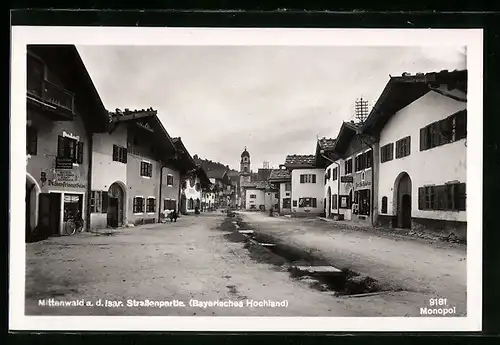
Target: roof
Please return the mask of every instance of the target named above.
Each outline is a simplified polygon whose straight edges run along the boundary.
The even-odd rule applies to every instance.
[[[241,157],[247,156],[245,157],[250,157],[250,155],[246,148],[246,146],[243,152],[242,151]]]
[[[336,139],[328,138],[322,137],[324,138],[318,139],[318,144],[321,149],[327,151],[332,150],[335,143]]]
[[[405,73],[400,76],[391,76],[389,80],[365,122],[362,129],[364,133],[377,136],[393,115],[400,110],[423,96],[430,91],[442,85],[446,85],[448,90],[457,89],[467,92],[467,70],[458,70],[450,71],[444,70],[439,72],[419,73],[412,75]]]
[[[267,189],[270,187],[267,181],[251,181],[249,182],[243,182],[241,185],[241,187],[245,188],[254,189]]]
[[[169,156],[173,154],[176,149],[176,147],[172,139],[163,125],[157,114],[157,112],[151,108],[145,109],[130,111],[128,108],[123,111],[117,108],[115,112],[109,112],[110,122],[111,120],[111,126],[116,126],[122,123],[134,123],[141,124],[141,126],[147,128],[152,131],[152,138],[156,145],[160,148]]]
[[[285,160],[285,166],[288,168],[300,168],[311,167],[315,167],[315,155],[288,155]]]
[[[82,60],[78,51],[74,45],[44,45],[28,45],[28,50],[42,59],[49,67],[61,80],[66,88],[70,91],[75,94],[75,104],[78,109],[84,110],[82,114],[87,127],[93,132],[107,132],[109,123],[108,113]]]
[[[194,160],[189,153],[183,143],[180,137],[175,137],[171,139],[177,150],[178,156],[178,160],[182,166],[183,170],[183,174],[193,170],[199,169],[199,166],[197,166]]]
[[[270,181],[279,181],[283,180],[285,181],[291,179],[291,175],[289,171],[285,169],[276,169],[272,170],[270,175],[269,178]]]
[[[260,181],[266,181],[269,177],[271,173],[272,169],[266,168],[259,168],[257,174],[257,180]]]
[[[338,134],[337,139],[334,145],[332,150],[331,150],[333,154],[343,154],[347,148],[349,144],[358,131],[359,128],[361,128],[360,125],[355,123],[351,121],[352,122],[343,122]]]

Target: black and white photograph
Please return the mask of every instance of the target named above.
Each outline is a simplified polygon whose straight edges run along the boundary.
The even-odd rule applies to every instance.
[[[11,209],[16,215],[10,223],[10,323],[15,329],[114,330],[479,330],[481,325],[482,109],[482,30],[413,30],[257,29],[13,27],[11,103]]]

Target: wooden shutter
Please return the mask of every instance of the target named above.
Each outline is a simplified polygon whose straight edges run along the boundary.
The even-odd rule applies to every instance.
[[[102,213],[107,213],[108,205],[108,192],[103,191],[102,194]]]
[[[467,111],[465,110],[458,113],[457,114],[455,118],[455,140],[459,140],[467,137]]]
[[[425,204],[426,206],[426,198],[425,191],[425,187],[419,187],[418,190],[418,209],[420,210],[424,210],[426,209]]]
[[[464,183],[460,183],[455,186],[456,201],[455,204],[457,210],[461,211],[465,211],[466,209],[466,184]]]
[[[82,164],[83,162],[83,149],[84,145],[82,141],[81,143],[80,140],[77,144],[76,155],[76,161],[78,164]]]
[[[405,144],[406,148],[405,156],[410,155],[411,151],[411,136],[408,136],[406,140],[407,144],[406,145]]]
[[[301,174],[300,177],[300,183],[304,183],[304,175]]]
[[[26,137],[27,147],[27,154],[34,155],[38,154],[37,153],[37,131],[35,128],[31,127],[27,127]]]
[[[442,185],[443,186],[437,186],[434,188],[435,194],[435,204],[433,208],[433,209],[438,210],[446,210],[447,206],[446,186]]]
[[[316,183],[316,174],[313,174],[312,177],[312,183]]]
[[[57,158],[63,158],[65,157],[66,147],[66,141],[65,137],[59,135],[58,138],[58,139]]]
[[[113,145],[113,161],[119,161],[119,149],[117,145]]]
[[[152,165],[150,162],[147,166],[147,174],[150,178],[152,175]]]
[[[420,151],[423,151],[427,149],[426,145],[427,141],[427,127],[425,127],[420,129]]]
[[[136,213],[137,213],[137,199],[135,196],[133,199],[133,212]]]
[[[128,152],[127,148],[122,148],[123,158],[123,163],[127,163]]]

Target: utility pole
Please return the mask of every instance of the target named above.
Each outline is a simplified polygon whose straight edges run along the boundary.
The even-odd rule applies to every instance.
[[[269,169],[269,162],[268,161],[264,161],[263,164],[263,168],[265,169]]]
[[[368,107],[368,101],[364,99],[362,97],[358,99],[357,99],[355,103],[355,119],[356,119],[358,123],[362,123],[365,121],[369,114]]]

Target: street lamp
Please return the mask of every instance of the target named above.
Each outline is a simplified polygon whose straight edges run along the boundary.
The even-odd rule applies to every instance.
[[[320,155],[325,159],[330,162],[336,164],[338,168],[337,180],[338,182],[337,201],[337,214],[339,218],[340,216],[340,197],[339,199],[340,191],[340,173],[341,169],[340,168],[340,164],[336,162],[324,155],[324,151],[322,148],[320,151]],[[329,203],[331,203],[331,194],[330,197]],[[331,204],[330,207],[331,209]]]

